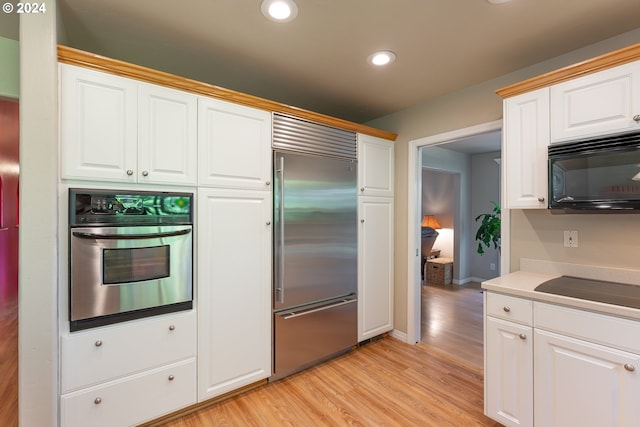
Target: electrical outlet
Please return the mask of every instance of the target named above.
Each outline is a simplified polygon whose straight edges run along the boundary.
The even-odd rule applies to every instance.
[[[564,247],[573,248],[579,247],[578,246],[578,232],[576,231],[564,231]]]
[[[489,264],[489,268],[491,271],[495,271],[496,269],[496,265],[495,263],[491,263]]]

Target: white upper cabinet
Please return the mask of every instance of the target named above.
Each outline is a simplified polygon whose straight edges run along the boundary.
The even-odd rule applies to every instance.
[[[61,162],[62,178],[137,183],[157,183],[179,185],[196,185],[197,125],[197,96],[188,93],[75,66],[60,64],[61,84]]]
[[[551,86],[551,142],[553,143],[597,135],[629,131],[640,128],[640,62],[633,62]]]
[[[61,88],[60,92],[61,138],[61,166],[63,178],[134,182],[136,177],[126,173],[137,169],[137,82],[108,74],[69,65],[60,64]]]
[[[197,181],[197,97],[188,93],[155,85],[140,83],[139,88],[138,149],[138,181],[174,184],[195,185]]]
[[[358,177],[359,195],[392,197],[394,190],[394,150],[393,141],[383,139],[361,134],[358,134]]]
[[[198,137],[199,143],[198,185],[228,188],[270,190],[271,182],[271,113],[266,111],[208,98],[201,97],[199,101]]]
[[[504,138],[503,155],[505,159],[506,175],[505,179],[506,185],[507,207],[516,209],[531,208],[543,209],[547,207],[547,150],[549,142],[549,88],[544,88],[509,98],[504,101]]]

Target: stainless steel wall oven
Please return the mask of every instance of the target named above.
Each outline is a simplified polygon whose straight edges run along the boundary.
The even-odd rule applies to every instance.
[[[70,330],[75,331],[150,316],[192,308],[193,276],[193,193],[100,190],[71,188],[69,192],[69,308]]]

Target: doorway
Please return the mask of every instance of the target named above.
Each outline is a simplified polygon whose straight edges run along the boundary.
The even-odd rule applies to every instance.
[[[409,253],[419,253],[420,243],[420,221],[422,213],[422,184],[421,173],[423,166],[422,147],[431,147],[461,150],[461,141],[493,132],[500,136],[502,125],[502,120],[496,121],[420,139],[409,141],[409,192],[408,209]],[[416,343],[421,341],[421,256],[409,257],[408,267],[409,288],[407,294],[407,341]],[[454,252],[458,258],[457,279],[458,283],[463,283],[474,279],[469,270],[471,250],[474,249],[475,235],[471,236],[472,225],[471,209],[461,206],[458,224],[453,227],[459,229],[457,243],[457,248]],[[508,249],[503,243],[503,255],[500,264],[494,266],[497,276],[508,264]],[[502,224],[503,234],[503,240],[508,243],[508,227],[508,219]],[[461,189],[465,181],[471,183],[471,175],[467,178],[461,178]],[[460,190],[464,193],[469,192],[469,205],[471,196],[468,183],[466,190]],[[499,171],[501,166],[496,163]]]
[[[0,425],[18,425],[18,243],[19,209],[19,106],[18,101],[0,100],[0,327],[2,331],[0,338],[0,364],[3,373],[0,377]]]

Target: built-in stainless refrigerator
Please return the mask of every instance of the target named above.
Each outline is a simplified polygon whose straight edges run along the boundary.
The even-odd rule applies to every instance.
[[[307,152],[278,149],[274,151],[274,275],[273,279],[274,343],[274,379],[290,374],[350,348],[357,343],[357,163],[355,157],[355,135],[349,152],[353,151],[353,156],[333,156]]]

